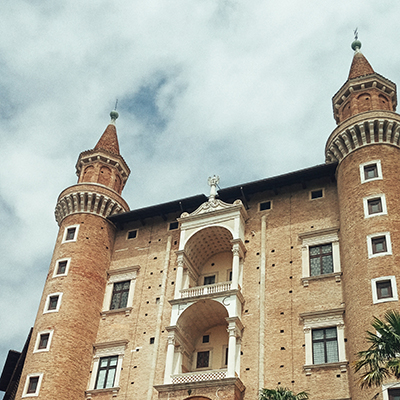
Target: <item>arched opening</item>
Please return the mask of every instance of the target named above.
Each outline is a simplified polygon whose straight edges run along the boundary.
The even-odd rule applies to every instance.
[[[119,193],[121,193],[121,179],[118,174],[117,176],[116,174],[114,185],[114,190]]]
[[[102,166],[100,169],[100,175],[99,173],[98,183],[108,186],[110,183],[112,173],[110,168],[106,167],[107,166]]]
[[[93,180],[94,171],[94,167],[93,166],[89,166],[85,168],[82,177],[81,182],[92,182]]]
[[[390,106],[389,101],[387,97],[381,94],[379,96],[379,101],[380,109],[385,110],[390,110]]]
[[[349,118],[351,115],[351,111],[350,102],[348,102],[343,106],[342,111],[342,120]]]
[[[196,302],[185,310],[179,318],[177,324],[177,328],[181,335],[186,339],[187,343],[181,345],[185,347],[185,351],[181,352],[182,356],[180,360],[176,360],[181,363],[176,369],[178,373],[182,373],[198,371],[225,369],[227,368],[227,352],[229,339],[227,330],[228,324],[226,320],[228,313],[225,307],[220,303],[213,300],[207,299]]]
[[[371,95],[368,93],[364,93],[360,95],[357,97],[358,103],[359,112],[361,112],[368,111],[372,109],[371,100]]]

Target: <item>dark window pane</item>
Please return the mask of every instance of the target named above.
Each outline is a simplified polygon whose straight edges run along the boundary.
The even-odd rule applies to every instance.
[[[333,265],[332,248],[332,244],[326,244],[322,245],[309,247],[310,269],[310,276],[315,276],[317,275],[333,273]]]
[[[204,335],[202,339],[202,343],[209,343],[209,335]]]
[[[260,211],[267,210],[271,209],[271,201],[265,201],[267,202],[260,203]]]
[[[337,330],[334,326],[333,328],[315,329],[312,331],[313,353],[313,360],[314,364],[330,363],[339,361],[338,360]]]
[[[114,309],[125,308],[127,305],[128,298],[130,285],[130,281],[126,281],[122,282],[114,283],[113,291],[110,309],[112,310]]]
[[[381,198],[376,198],[378,199],[374,199],[368,200],[368,210],[369,214],[373,214],[382,212],[382,205]]]
[[[197,353],[197,361],[196,368],[207,368],[209,365],[209,351],[203,351]]]
[[[311,199],[314,199],[323,197],[323,192],[321,188],[320,190],[316,190],[311,192]]]
[[[67,263],[67,261],[60,261],[58,264],[57,272],[58,276],[60,274],[65,274]]]
[[[57,306],[59,297],[58,295],[56,296],[51,296],[49,302],[48,310],[53,310],[57,309]]]
[[[386,237],[384,236],[380,237],[374,238],[372,240],[372,246],[373,254],[374,254],[387,251],[386,242]]]
[[[50,334],[48,333],[44,334],[41,334],[40,337],[38,348],[39,349],[46,349],[47,347],[48,342]]]
[[[95,388],[97,389],[101,389],[114,387],[114,383],[116,372],[117,365],[118,361],[118,356],[111,356],[109,357],[105,357],[101,358],[99,364],[99,368],[97,376]]]
[[[388,389],[389,399],[390,400],[400,400],[400,389]]]
[[[68,228],[67,231],[66,240],[73,240],[75,235],[76,230],[75,226],[74,228]]]
[[[372,165],[364,166],[364,169],[365,179],[371,179],[377,177],[378,177],[377,165],[375,164],[370,164]]]
[[[204,285],[210,285],[215,283],[215,277],[216,279],[215,275],[212,276],[204,277]]]
[[[378,299],[387,298],[391,298],[392,296],[392,289],[391,282],[390,280],[388,281],[382,281],[376,282],[377,293],[377,297]]]
[[[27,394],[31,394],[36,393],[37,388],[39,379],[39,377],[30,377],[28,387]]]
[[[179,222],[177,221],[173,222],[172,221],[169,225],[169,230],[174,230],[178,229],[179,225]]]
[[[126,238],[131,239],[136,238],[137,234],[137,230],[133,230],[128,232],[128,237]]]

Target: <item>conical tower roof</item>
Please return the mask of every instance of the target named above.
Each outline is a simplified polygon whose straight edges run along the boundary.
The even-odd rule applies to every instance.
[[[359,50],[355,52],[352,63],[350,69],[348,79],[352,79],[364,76],[373,74],[374,72],[373,68],[372,67],[364,55],[359,51]]]
[[[96,145],[94,149],[97,150],[101,149],[120,156],[119,146],[115,122],[118,117],[118,114],[115,110],[110,113],[111,118],[111,122],[107,127]]]

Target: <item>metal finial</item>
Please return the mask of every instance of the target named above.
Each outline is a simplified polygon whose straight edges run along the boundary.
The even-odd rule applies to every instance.
[[[117,97],[114,109],[116,112],[118,103],[118,98]]]
[[[361,47],[361,43],[358,39],[358,28],[357,28],[353,31],[354,35],[354,40],[351,45],[351,47],[356,53],[359,52],[359,51]]]

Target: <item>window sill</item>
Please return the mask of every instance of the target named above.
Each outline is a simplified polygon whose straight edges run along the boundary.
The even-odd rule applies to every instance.
[[[304,287],[307,287],[309,285],[309,281],[326,279],[333,278],[335,278],[336,283],[337,282],[341,282],[341,280],[342,272],[340,271],[332,273],[319,275],[306,277],[301,278],[301,280],[303,284]]]
[[[102,319],[105,319],[107,315],[125,313],[125,316],[129,316],[131,314],[132,308],[133,307],[128,307],[124,308],[117,309],[102,311],[101,314]]]
[[[347,372],[347,369],[348,361],[345,360],[345,361],[330,363],[319,364],[305,365],[303,366],[306,376],[307,376],[311,375],[311,371],[314,369],[340,369],[340,372],[343,373]]]
[[[87,400],[92,398],[93,395],[101,394],[106,393],[112,393],[112,397],[117,397],[117,395],[120,389],[119,387],[113,387],[111,388],[101,389],[97,389],[87,390],[85,393],[85,397]]]

